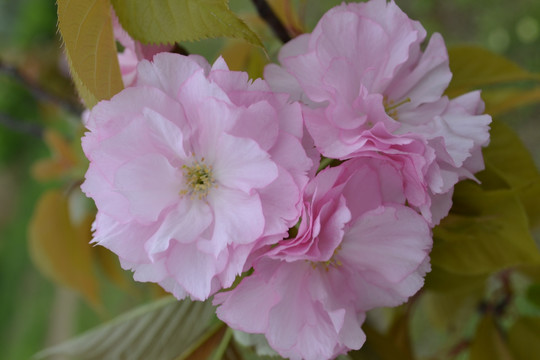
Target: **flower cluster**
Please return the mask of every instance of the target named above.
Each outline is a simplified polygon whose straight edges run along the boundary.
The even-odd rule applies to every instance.
[[[477,91],[450,100],[443,94],[451,78],[445,45],[438,34],[433,35],[423,52],[420,48],[427,35],[420,23],[411,20],[392,2],[373,0],[366,3],[343,4],[326,13],[311,34],[304,34],[284,45],[279,55],[280,65],[267,65],[264,79],[250,81],[246,73],[230,71],[221,57],[211,67],[202,57],[160,53],[150,61],[139,58],[132,84],[110,100],[97,104],[87,116],[83,148],[91,163],[82,190],[94,199],[99,211],[94,226],[94,241],[117,253],[124,268],[133,270],[135,280],[156,282],[176,296],[203,300],[213,295],[218,317],[235,329],[265,336],[270,346],[282,356],[294,359],[328,359],[362,346],[365,336],[361,329],[367,311],[376,307],[400,305],[421,288],[428,270],[433,228],[449,211],[454,184],[483,168],[481,149],[488,142],[490,117],[482,114],[484,105]]]

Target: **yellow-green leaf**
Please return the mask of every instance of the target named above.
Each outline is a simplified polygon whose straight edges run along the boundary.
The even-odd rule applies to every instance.
[[[439,226],[434,229],[434,246],[431,255],[433,264],[451,273],[467,275],[478,275],[490,273],[511,266],[525,264],[540,264],[540,253],[529,232],[527,215],[521,202],[512,190],[505,190],[483,191],[480,186],[472,182],[465,182],[457,185],[453,200],[454,204],[452,212]]]
[[[65,175],[77,164],[77,157],[70,145],[62,136],[59,132],[51,129],[46,129],[44,133],[44,140],[52,153],[52,157],[37,161],[32,167],[32,173],[35,178],[40,181],[44,181],[58,179]]]
[[[528,301],[533,304],[537,307],[540,308],[540,283],[536,283],[529,286],[526,293]]]
[[[396,346],[399,350],[401,354],[400,359],[406,360],[410,360],[414,359],[411,344],[409,326],[409,321],[410,321],[408,312],[404,312],[403,314],[399,314],[394,320],[388,332],[387,336],[389,340],[394,342]]]
[[[231,70],[238,71],[247,71],[251,78],[254,79],[262,77],[264,66],[268,61],[264,54],[261,50],[243,42],[231,41],[222,50],[222,55]]]
[[[520,107],[540,103],[540,87],[535,87],[531,89],[522,89],[516,88],[506,89],[486,90],[482,92],[482,98],[484,99],[486,106],[486,113],[495,116],[502,114]]]
[[[480,322],[470,348],[470,360],[514,360],[514,358],[511,354],[498,329],[497,328],[492,316],[486,315]]]
[[[58,26],[64,42],[66,53],[74,81],[78,91],[86,105],[90,108],[102,99],[109,99],[115,94],[122,90],[123,85],[117,57],[116,44],[114,39],[111,15],[111,5],[109,0],[58,0]]]
[[[172,43],[182,41],[192,41],[209,38],[226,37],[243,39],[254,45],[263,46],[255,33],[229,9],[227,0],[112,0],[116,12],[122,25],[133,38],[144,43]]]
[[[480,47],[472,46],[460,46],[449,49],[450,66],[453,76],[452,80],[447,90],[447,94],[451,97],[457,96],[473,89],[487,85],[512,82],[526,80],[533,80],[540,81],[540,74],[532,73],[525,70],[515,63],[502,56]]]
[[[92,266],[90,241],[91,237],[90,227],[91,219],[86,220],[76,226],[70,220],[67,198],[58,190],[51,190],[42,195],[34,211],[29,227],[29,250],[34,263],[41,272],[52,280],[77,291],[83,295],[87,301],[95,306],[99,306],[98,284],[93,272]]]
[[[520,266],[516,268],[516,270],[528,277],[531,280],[535,282],[539,282],[540,284],[540,265],[527,265],[523,266]]]
[[[517,134],[510,128],[506,125],[498,121],[494,121],[491,126],[491,143],[484,151],[484,157],[487,171],[478,175],[484,184],[493,181],[493,175],[503,181],[505,187],[514,190],[526,209],[530,224],[529,225],[533,227],[540,225],[540,187],[540,174],[531,155]]]
[[[297,35],[304,33],[304,26],[290,0],[268,0],[269,5],[270,5],[278,17],[286,27],[290,33]]]
[[[133,285],[133,280],[130,274],[126,276],[126,272],[122,270],[117,256],[109,250],[101,246],[96,246],[92,248],[94,259],[97,263],[99,267],[103,272],[106,277],[113,283],[124,290],[129,291],[133,293],[135,289]]]
[[[487,274],[474,275],[453,273],[446,270],[435,265],[433,265],[431,271],[426,276],[424,288],[427,290],[431,290],[437,292],[465,291],[466,292],[473,289],[482,288],[487,277]]]
[[[484,286],[466,291],[462,290],[442,293],[438,293],[427,291],[422,297],[419,303],[421,307],[418,311],[425,311],[429,321],[429,327],[433,330],[451,331],[451,329],[462,327],[475,315],[479,304],[483,296],[483,292]]]
[[[362,327],[366,335],[366,342],[360,350],[348,352],[348,356],[354,360],[361,360],[373,358],[371,354],[375,355],[377,359],[385,360],[408,359],[407,357],[403,357],[402,351],[396,343],[388,335],[382,334],[367,323],[365,323]]]
[[[539,339],[540,331],[540,318],[525,317],[521,317],[513,324],[508,333],[508,340],[509,346],[516,360],[528,360],[537,358],[540,354],[540,343]]]

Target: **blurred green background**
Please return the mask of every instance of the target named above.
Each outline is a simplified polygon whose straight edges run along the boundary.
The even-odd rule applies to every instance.
[[[2,66],[0,79],[0,358],[5,359],[27,359],[40,349],[97,324],[140,302],[140,295],[127,292],[121,296],[114,290],[104,297],[107,311],[97,313],[69,290],[58,288],[37,271],[30,259],[27,237],[27,226],[37,199],[46,188],[58,185],[53,182],[37,182],[31,175],[30,167],[39,159],[49,156],[49,151],[39,134],[46,128],[53,128],[69,137],[78,120],[76,114],[47,100],[40,99],[8,69],[18,68],[27,82],[64,101],[74,103],[76,98],[61,53],[61,44],[56,29],[56,6],[53,0],[0,0],[0,59]],[[441,32],[449,45],[469,43],[482,45],[515,61],[530,71],[540,72],[540,0],[515,0],[511,2],[500,0],[397,0],[398,5],[414,19],[420,20],[429,32]],[[540,106],[531,106],[505,116],[504,120],[518,132],[531,151],[538,165],[540,161]],[[341,1],[312,0],[307,8],[306,24],[311,28],[325,10]],[[230,0],[231,8],[239,13],[253,11],[249,0]],[[211,42],[189,48],[196,49],[217,44]],[[215,53],[215,49],[208,49],[207,54]]]

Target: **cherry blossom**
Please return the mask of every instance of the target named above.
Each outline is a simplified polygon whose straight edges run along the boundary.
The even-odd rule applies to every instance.
[[[380,160],[363,158],[349,161],[337,167],[324,170],[306,187],[302,217],[296,237],[284,240],[273,246],[255,262],[253,274],[245,278],[233,290],[216,294],[214,302],[219,305],[217,315],[233,328],[250,333],[264,334],[272,348],[282,356],[293,359],[330,359],[351,349],[359,349],[366,339],[361,327],[367,310],[383,306],[396,306],[404,302],[422,287],[424,274],[430,269],[428,256],[432,242],[430,229],[425,219],[411,208],[403,205],[404,198],[399,189],[399,176],[393,167]]]
[[[426,32],[421,24],[408,18],[393,1],[372,0],[367,2],[343,4],[332,9],[323,16],[311,34],[304,34],[284,45],[279,54],[281,67],[271,64],[265,70],[265,76],[274,90],[289,93],[292,100],[302,101],[306,125],[318,149],[325,157],[344,160],[373,152],[373,134],[386,143],[409,141],[424,143],[426,163],[416,182],[423,184],[425,193],[429,195],[424,203],[416,205],[434,226],[447,214],[454,185],[463,178],[474,178],[473,173],[482,169],[481,147],[488,144],[490,115],[482,115],[483,103],[477,91],[451,100],[443,95],[452,77],[448,64],[448,56],[444,42],[440,34],[434,34],[422,52],[421,47],[426,38]],[[468,168],[473,161],[475,168]]]
[[[301,211],[301,194],[308,180],[306,174],[312,165],[301,144],[302,119],[299,105],[286,103],[287,96],[273,94],[262,80],[251,82],[246,73],[230,72],[221,58],[212,67],[200,57],[163,53],[155,56],[153,62],[144,60],[138,65],[137,85],[125,89],[110,100],[101,102],[91,110],[86,125],[89,131],[83,139],[83,149],[91,162],[82,189],[97,204],[98,212],[93,241],[117,253],[124,268],[132,269],[136,280],[157,282],[180,299],[189,294],[192,298],[202,300],[221,288],[230,286],[246,265],[247,257],[255,247],[280,240],[297,221]]]

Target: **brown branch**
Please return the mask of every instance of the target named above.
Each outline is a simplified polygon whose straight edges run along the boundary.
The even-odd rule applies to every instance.
[[[288,42],[291,38],[290,34],[286,28],[266,1],[267,0],[252,0],[252,2],[256,8],[260,17],[268,24],[276,36],[284,43]]]
[[[15,119],[8,115],[0,112],[0,125],[4,126],[14,131],[27,135],[41,139],[43,135],[43,128],[36,124],[27,122],[26,121],[22,121]]]
[[[80,115],[84,109],[82,105],[77,103],[74,103],[66,99],[56,96],[45,90],[37,84],[30,80],[25,76],[15,67],[5,64],[0,59],[0,73],[6,74],[20,83],[39,101],[52,103],[65,110],[76,115]]]

